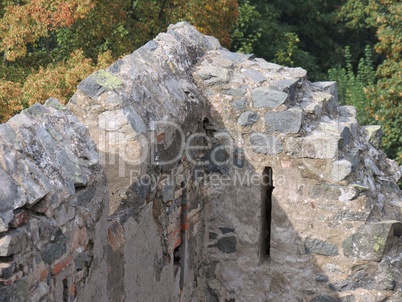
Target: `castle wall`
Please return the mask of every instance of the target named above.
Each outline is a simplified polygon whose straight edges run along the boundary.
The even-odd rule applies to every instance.
[[[98,145],[108,181],[110,202],[108,234],[109,246],[109,264],[108,287],[109,299],[115,301],[128,301],[134,297],[136,301],[180,301],[203,300],[196,291],[203,279],[199,271],[203,259],[204,211],[203,183],[199,181],[203,173],[203,168],[197,166],[207,147],[204,137],[192,134],[205,134],[203,121],[207,106],[204,95],[196,86],[190,72],[207,50],[220,47],[216,39],[202,35],[193,28],[180,24],[170,27],[167,33],[163,33],[132,54],[121,59],[106,70],[93,74],[78,86],[78,90],[68,104],[68,108],[88,127],[91,137]]]
[[[0,244],[0,258],[1,274],[0,301],[70,301],[82,294],[94,301],[103,294],[106,283],[100,276],[108,274],[105,253],[108,207],[106,179],[98,162],[98,155],[95,145],[89,138],[87,129],[68,111],[57,100],[49,99],[45,106],[37,104],[10,119],[7,123],[0,125],[0,143],[1,149],[0,172],[1,235]]]
[[[397,183],[401,175],[401,168],[379,150],[380,129],[373,127],[366,129],[358,125],[354,107],[337,105],[336,83],[330,82],[309,83],[305,70],[276,65],[250,55],[232,53],[220,47],[216,39],[201,34],[188,24],[179,22],[132,54],[122,58],[106,69],[95,72],[79,84],[66,109],[52,98],[44,105],[35,105],[0,126],[0,183],[2,189],[0,219],[1,298],[6,301],[247,301],[400,301],[402,241],[401,207],[402,195]]]

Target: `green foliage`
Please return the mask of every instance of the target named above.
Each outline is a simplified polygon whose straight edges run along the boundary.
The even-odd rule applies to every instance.
[[[285,33],[284,36],[284,43],[287,45],[282,49],[277,50],[275,54],[275,62],[276,62],[283,65],[292,66],[294,65],[293,56],[294,58],[294,53],[298,51],[298,49],[297,44],[301,41],[295,33]]]
[[[368,45],[365,49],[365,55],[359,62],[356,73],[354,72],[352,64],[352,56],[350,51],[350,47],[346,47],[345,54],[346,67],[344,68],[340,67],[329,69],[328,73],[330,80],[337,81],[338,89],[339,102],[344,105],[351,105],[356,107],[359,123],[364,125],[373,123],[373,118],[370,114],[371,103],[365,91],[369,90],[372,85],[374,85],[375,79],[375,72],[373,66],[371,49]]]
[[[262,29],[257,22],[261,16],[259,12],[256,9],[256,7],[250,4],[249,1],[244,1],[239,7],[239,17],[237,21],[236,27],[231,34],[232,42],[232,50],[237,51],[244,53],[252,53],[255,45],[259,40],[261,33]]]
[[[0,54],[3,58],[0,70],[0,122],[2,122],[23,108],[36,102],[43,102],[50,96],[57,97],[63,102],[67,102],[81,80],[94,71],[105,67],[122,56],[133,51],[144,44],[158,33],[165,30],[169,24],[184,20],[193,23],[201,32],[217,37],[223,45],[229,47],[231,40],[230,35],[238,15],[237,0],[174,0],[118,0],[114,1],[104,0],[9,0],[0,2]]]

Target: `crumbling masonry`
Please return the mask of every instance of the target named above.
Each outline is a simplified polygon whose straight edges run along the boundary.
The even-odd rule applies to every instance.
[[[48,100],[45,105],[36,104],[0,126],[0,272],[1,278],[0,301],[206,301],[210,302],[295,301],[329,302],[334,301],[402,301],[402,194],[397,184],[402,169],[379,150],[381,130],[375,127],[364,128],[358,125],[354,107],[337,105],[336,83],[330,82],[309,83],[304,69],[283,67],[249,55],[233,53],[221,47],[215,38],[202,35],[187,23],[179,23],[106,69],[95,72],[79,84],[77,91],[65,108],[55,99]]]

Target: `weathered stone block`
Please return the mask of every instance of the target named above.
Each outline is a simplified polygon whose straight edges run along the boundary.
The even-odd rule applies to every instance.
[[[313,84],[318,87],[331,94],[334,98],[333,104],[330,105],[331,109],[334,109],[338,102],[338,96],[337,83],[333,81],[322,81],[318,82],[314,82]]]
[[[221,92],[226,95],[229,95],[235,97],[241,97],[245,95],[247,91],[247,87],[244,86],[242,87],[230,89],[223,89]]]
[[[256,108],[276,108],[285,102],[288,97],[288,94],[271,89],[264,87],[258,87],[260,88],[255,88],[252,92],[253,107]]]
[[[3,262],[1,263],[0,264],[0,278],[3,279],[9,279],[12,275],[16,267],[16,266],[15,262]]]
[[[297,86],[299,82],[299,79],[284,79],[286,80],[277,81],[270,84],[270,88],[283,92],[287,93],[289,96],[289,98],[293,103],[295,100]]]
[[[232,102],[232,106],[233,110],[237,111],[242,110],[246,108],[248,104],[247,105],[247,100],[243,98],[243,99],[236,100]]]
[[[237,242],[236,237],[232,236],[227,236],[229,237],[223,237],[219,239],[216,245],[218,249],[222,252],[227,253],[234,253],[236,250]]]
[[[205,66],[201,66],[201,68],[195,72],[207,85],[216,85],[226,83],[228,80],[228,72],[226,69],[215,66],[212,66],[209,65]]]
[[[300,129],[302,121],[302,110],[298,108],[292,108],[285,111],[279,112],[267,112],[265,115],[265,123],[269,132],[274,132],[276,131],[282,133],[298,133]]]
[[[307,237],[304,242],[305,248],[307,254],[315,253],[316,254],[320,254],[326,256],[337,256],[338,254],[338,249],[336,245],[325,241],[320,240],[315,238]]]
[[[316,297],[315,297],[310,301],[313,302],[339,302],[338,298],[333,297],[331,296],[325,295],[321,295]]]
[[[339,114],[343,117],[350,118],[356,118],[356,108],[353,106],[339,106],[338,109]]]
[[[332,200],[338,200],[338,199],[341,194],[340,186],[331,184],[324,183],[320,183],[320,184],[313,185],[310,190],[310,196],[314,198],[322,198]]]
[[[78,89],[79,89],[84,93],[90,97],[95,99],[96,98],[106,91],[113,90],[117,89],[123,86],[123,82],[117,77],[111,73],[105,70],[99,70],[91,75],[85,79],[78,85]]]
[[[360,227],[356,233],[344,240],[343,245],[344,254],[348,257],[351,257],[357,259],[373,261],[380,261],[385,253],[397,242],[396,237],[402,236],[402,224],[396,221],[384,221],[375,223],[365,224]]]
[[[342,180],[346,178],[352,171],[352,165],[348,160],[344,159],[340,160],[333,162],[332,167],[332,171],[331,178],[332,180],[337,182]]]
[[[276,154],[283,152],[283,148],[281,140],[274,135],[272,134],[268,134],[255,132],[250,134],[250,144],[253,151],[253,152],[261,154],[269,155]]]
[[[380,125],[367,125],[369,126],[364,126],[365,131],[368,133],[369,142],[376,148],[379,149],[381,148],[382,134],[383,135],[382,129]]]
[[[246,111],[240,115],[238,119],[238,123],[242,126],[248,126],[252,125],[258,121],[258,115],[256,112],[250,111]]]
[[[300,158],[311,158],[328,159],[332,159],[336,157],[338,153],[338,146],[339,138],[323,133],[318,133],[310,136],[304,137],[289,137],[287,141],[286,147],[287,153],[293,157]]]
[[[249,69],[245,69],[247,70],[243,71],[243,75],[247,76],[249,78],[253,81],[257,83],[262,83],[266,81],[266,77],[262,74],[259,72],[255,70]]]
[[[325,283],[329,281],[329,277],[326,275],[320,274],[315,276],[315,281],[321,283]]]
[[[54,239],[50,242],[45,245],[41,251],[40,254],[43,261],[49,264],[64,255],[67,250],[66,243],[67,245],[67,239],[65,235],[60,231],[62,230],[57,230],[54,235]]]
[[[0,257],[6,257],[20,253],[27,247],[26,237],[26,233],[23,231],[19,230],[15,230],[11,232],[10,232],[2,237],[0,240]]]
[[[227,60],[237,63],[241,63],[245,61],[246,60],[246,56],[244,54],[231,52],[227,50],[223,49],[222,49],[218,51],[221,57]]]

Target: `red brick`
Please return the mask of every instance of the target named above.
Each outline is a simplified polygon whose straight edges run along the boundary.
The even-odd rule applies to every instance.
[[[10,278],[6,280],[4,280],[4,285],[9,286],[11,285],[22,278],[23,274],[23,273],[24,272],[20,271],[18,272]]]
[[[161,134],[157,135],[157,142],[160,143],[165,139],[165,133],[159,133]]]
[[[26,210],[21,210],[14,214],[14,217],[12,221],[11,222],[11,226],[15,228],[16,228],[24,224],[28,221],[28,215]]]
[[[43,270],[40,274],[40,281],[42,282],[47,278],[48,274],[48,270],[47,268]]]
[[[73,249],[75,249],[81,246],[86,246],[88,237],[87,234],[87,229],[85,228],[77,228],[74,233],[73,238]]]
[[[119,222],[115,222],[109,227],[108,232],[108,242],[114,252],[115,252],[121,248],[124,244],[125,243],[124,230],[120,223]]]
[[[181,237],[179,237],[175,243],[173,249],[174,249],[180,245],[181,243]]]
[[[76,287],[74,283],[70,286],[70,296],[75,296],[76,291]]]
[[[61,261],[53,265],[52,274],[55,275],[57,274],[68,266],[71,262],[73,258],[73,256],[71,255]]]
[[[182,225],[182,230],[186,231],[187,230],[188,230],[190,226],[190,222],[184,222]]]

